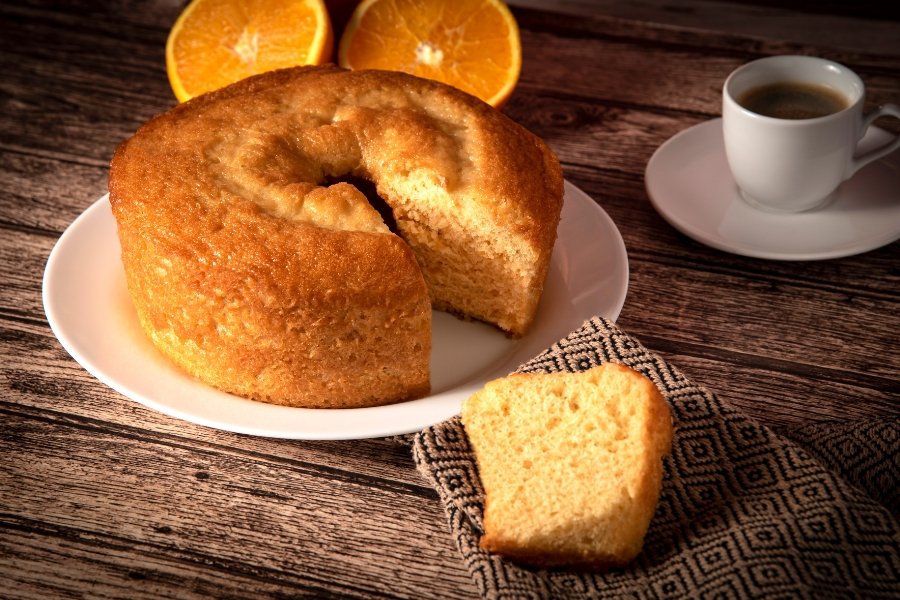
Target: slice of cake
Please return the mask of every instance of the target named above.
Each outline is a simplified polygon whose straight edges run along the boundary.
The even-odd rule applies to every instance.
[[[605,364],[580,373],[516,374],[490,382],[463,404],[462,421],[473,446],[486,496],[482,547],[522,563],[543,567],[566,566],[585,568],[601,568],[626,564],[638,555],[661,493],[662,458],[669,452],[673,433],[671,413],[665,401],[652,382],[635,371],[617,364]]]

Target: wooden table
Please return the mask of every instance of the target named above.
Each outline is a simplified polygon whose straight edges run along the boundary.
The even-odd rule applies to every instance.
[[[143,407],[101,384],[67,354],[48,327],[41,300],[42,272],[55,240],[80,213],[106,191],[107,165],[114,148],[148,118],[174,105],[164,68],[164,42],[182,2],[81,2],[5,2],[0,9],[0,154],[2,158],[0,208],[0,407],[3,417],[0,463],[0,596],[17,598],[80,597],[179,598],[222,597],[473,597],[477,593],[453,546],[437,495],[418,476],[407,448],[387,438],[352,441],[288,441],[233,434],[173,419]],[[766,54],[801,53],[822,55],[854,67],[868,84],[869,106],[900,99],[900,25],[895,21],[819,15],[709,2],[632,4],[609,2],[564,2],[560,12],[517,6],[525,60],[521,81],[504,112],[547,140],[562,160],[567,178],[594,198],[616,222],[628,249],[631,285],[618,324],[728,401],[772,426],[789,428],[825,420],[900,415],[900,246],[896,243],[855,257],[815,262],[778,262],[741,257],[708,248],[676,232],[653,209],[644,190],[644,167],[656,148],[673,134],[719,115],[721,83],[733,67]],[[882,125],[897,133],[896,121]]]

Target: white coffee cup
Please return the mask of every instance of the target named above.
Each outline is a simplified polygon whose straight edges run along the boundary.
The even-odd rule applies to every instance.
[[[815,209],[828,203],[837,187],[863,166],[900,148],[900,138],[861,155],[856,155],[856,147],[873,121],[878,117],[889,115],[900,118],[900,106],[888,103],[867,115],[863,114],[865,91],[863,82],[853,71],[835,62],[815,57],[786,55],[764,58],[743,65],[730,74],[723,87],[723,132],[728,163],[742,196],[752,205],[773,211],[797,212]],[[813,118],[778,118],[751,111],[740,103],[750,91],[763,86],[786,82],[825,86],[843,96],[845,107],[837,112]]]

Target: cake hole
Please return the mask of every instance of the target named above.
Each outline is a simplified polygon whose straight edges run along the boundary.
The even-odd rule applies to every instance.
[[[390,205],[383,198],[378,195],[375,183],[363,177],[348,174],[335,177],[327,177],[323,185],[330,186],[339,183],[347,183],[352,185],[364,195],[369,203],[379,214],[384,222],[392,233],[397,234],[397,223]]]

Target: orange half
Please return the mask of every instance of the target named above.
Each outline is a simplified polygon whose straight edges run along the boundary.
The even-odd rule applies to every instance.
[[[521,47],[517,23],[505,4],[499,0],[364,0],[353,13],[341,37],[338,56],[339,64],[345,68],[398,70],[447,83],[476,96],[494,106],[501,106],[514,91],[521,69]]]
[[[220,88],[252,75],[280,68],[309,64],[320,64],[330,59],[333,45],[332,29],[323,0],[193,0],[183,11],[171,29],[166,46],[166,66],[171,86],[179,101],[185,101],[200,94]]]

